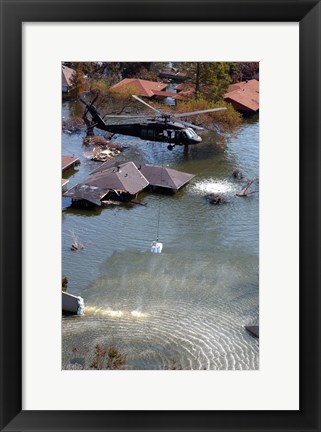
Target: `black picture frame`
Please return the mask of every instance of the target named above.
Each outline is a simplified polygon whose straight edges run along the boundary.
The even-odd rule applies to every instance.
[[[1,193],[1,245],[0,252],[1,272],[1,333],[0,338],[1,384],[0,431],[103,431],[224,431],[321,431],[320,411],[321,403],[320,372],[321,368],[320,347],[320,310],[320,188],[321,52],[321,2],[313,0],[202,0],[195,1],[175,0],[171,2],[134,0],[98,1],[67,0],[63,2],[41,0],[25,1],[1,0],[1,148],[0,165]],[[94,22],[98,21],[133,22],[137,21],[236,22],[300,22],[300,189],[297,196],[300,204],[300,409],[296,411],[251,411],[251,404],[249,400],[249,411],[22,411],[22,289],[22,173],[22,58],[22,22]],[[290,71],[283,71],[284,80]]]

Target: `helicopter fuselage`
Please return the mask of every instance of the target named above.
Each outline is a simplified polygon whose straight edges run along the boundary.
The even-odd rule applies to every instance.
[[[142,122],[144,123],[122,124],[104,124],[103,130],[114,133],[138,137],[143,140],[163,142],[176,145],[188,145],[197,144],[202,141],[201,137],[197,135],[193,129],[184,127],[170,123],[165,124],[156,122]]]
[[[86,105],[87,109],[91,115],[94,126],[99,129],[107,131],[114,134],[120,134],[138,137],[143,140],[163,142],[168,143],[168,147],[170,150],[176,145],[191,145],[200,143],[202,140],[191,127],[185,127],[180,123],[169,121],[145,120],[138,123],[125,123],[109,124],[105,122],[96,109],[94,105],[90,105],[82,101]]]

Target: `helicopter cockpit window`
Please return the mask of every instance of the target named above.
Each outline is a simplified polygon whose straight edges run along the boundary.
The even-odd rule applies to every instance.
[[[196,134],[194,130],[190,128],[187,128],[185,131],[187,136],[190,138],[195,138]]]

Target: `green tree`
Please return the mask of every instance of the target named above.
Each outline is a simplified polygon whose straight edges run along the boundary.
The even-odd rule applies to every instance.
[[[194,91],[194,99],[204,98],[210,101],[215,102],[222,99],[232,81],[230,74],[230,63],[226,62],[195,62],[191,63],[186,63],[180,64],[188,73],[190,80],[189,84],[192,84]]]

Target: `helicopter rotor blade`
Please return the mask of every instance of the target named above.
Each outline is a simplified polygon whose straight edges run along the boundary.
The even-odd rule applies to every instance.
[[[80,100],[86,107],[84,114],[84,116],[86,116],[89,110],[93,105],[96,101],[99,95],[97,93],[93,100],[89,103],[88,103],[80,97]]]
[[[176,114],[172,117],[174,117],[178,118],[183,117],[195,115],[219,111],[228,109],[225,107],[219,107],[221,108],[216,108],[204,110],[195,111],[191,112],[181,113]]]
[[[90,104],[90,107],[95,103],[99,95],[98,92]]]
[[[156,112],[160,115],[164,115],[159,110],[150,105],[146,102],[138,97],[139,96],[133,95],[131,96],[140,102]]]
[[[149,118],[152,116],[148,115],[104,115],[104,118]]]
[[[196,130],[200,130],[200,131],[204,130],[204,128],[191,123],[180,120],[177,120],[177,122],[183,125],[191,128]]]

